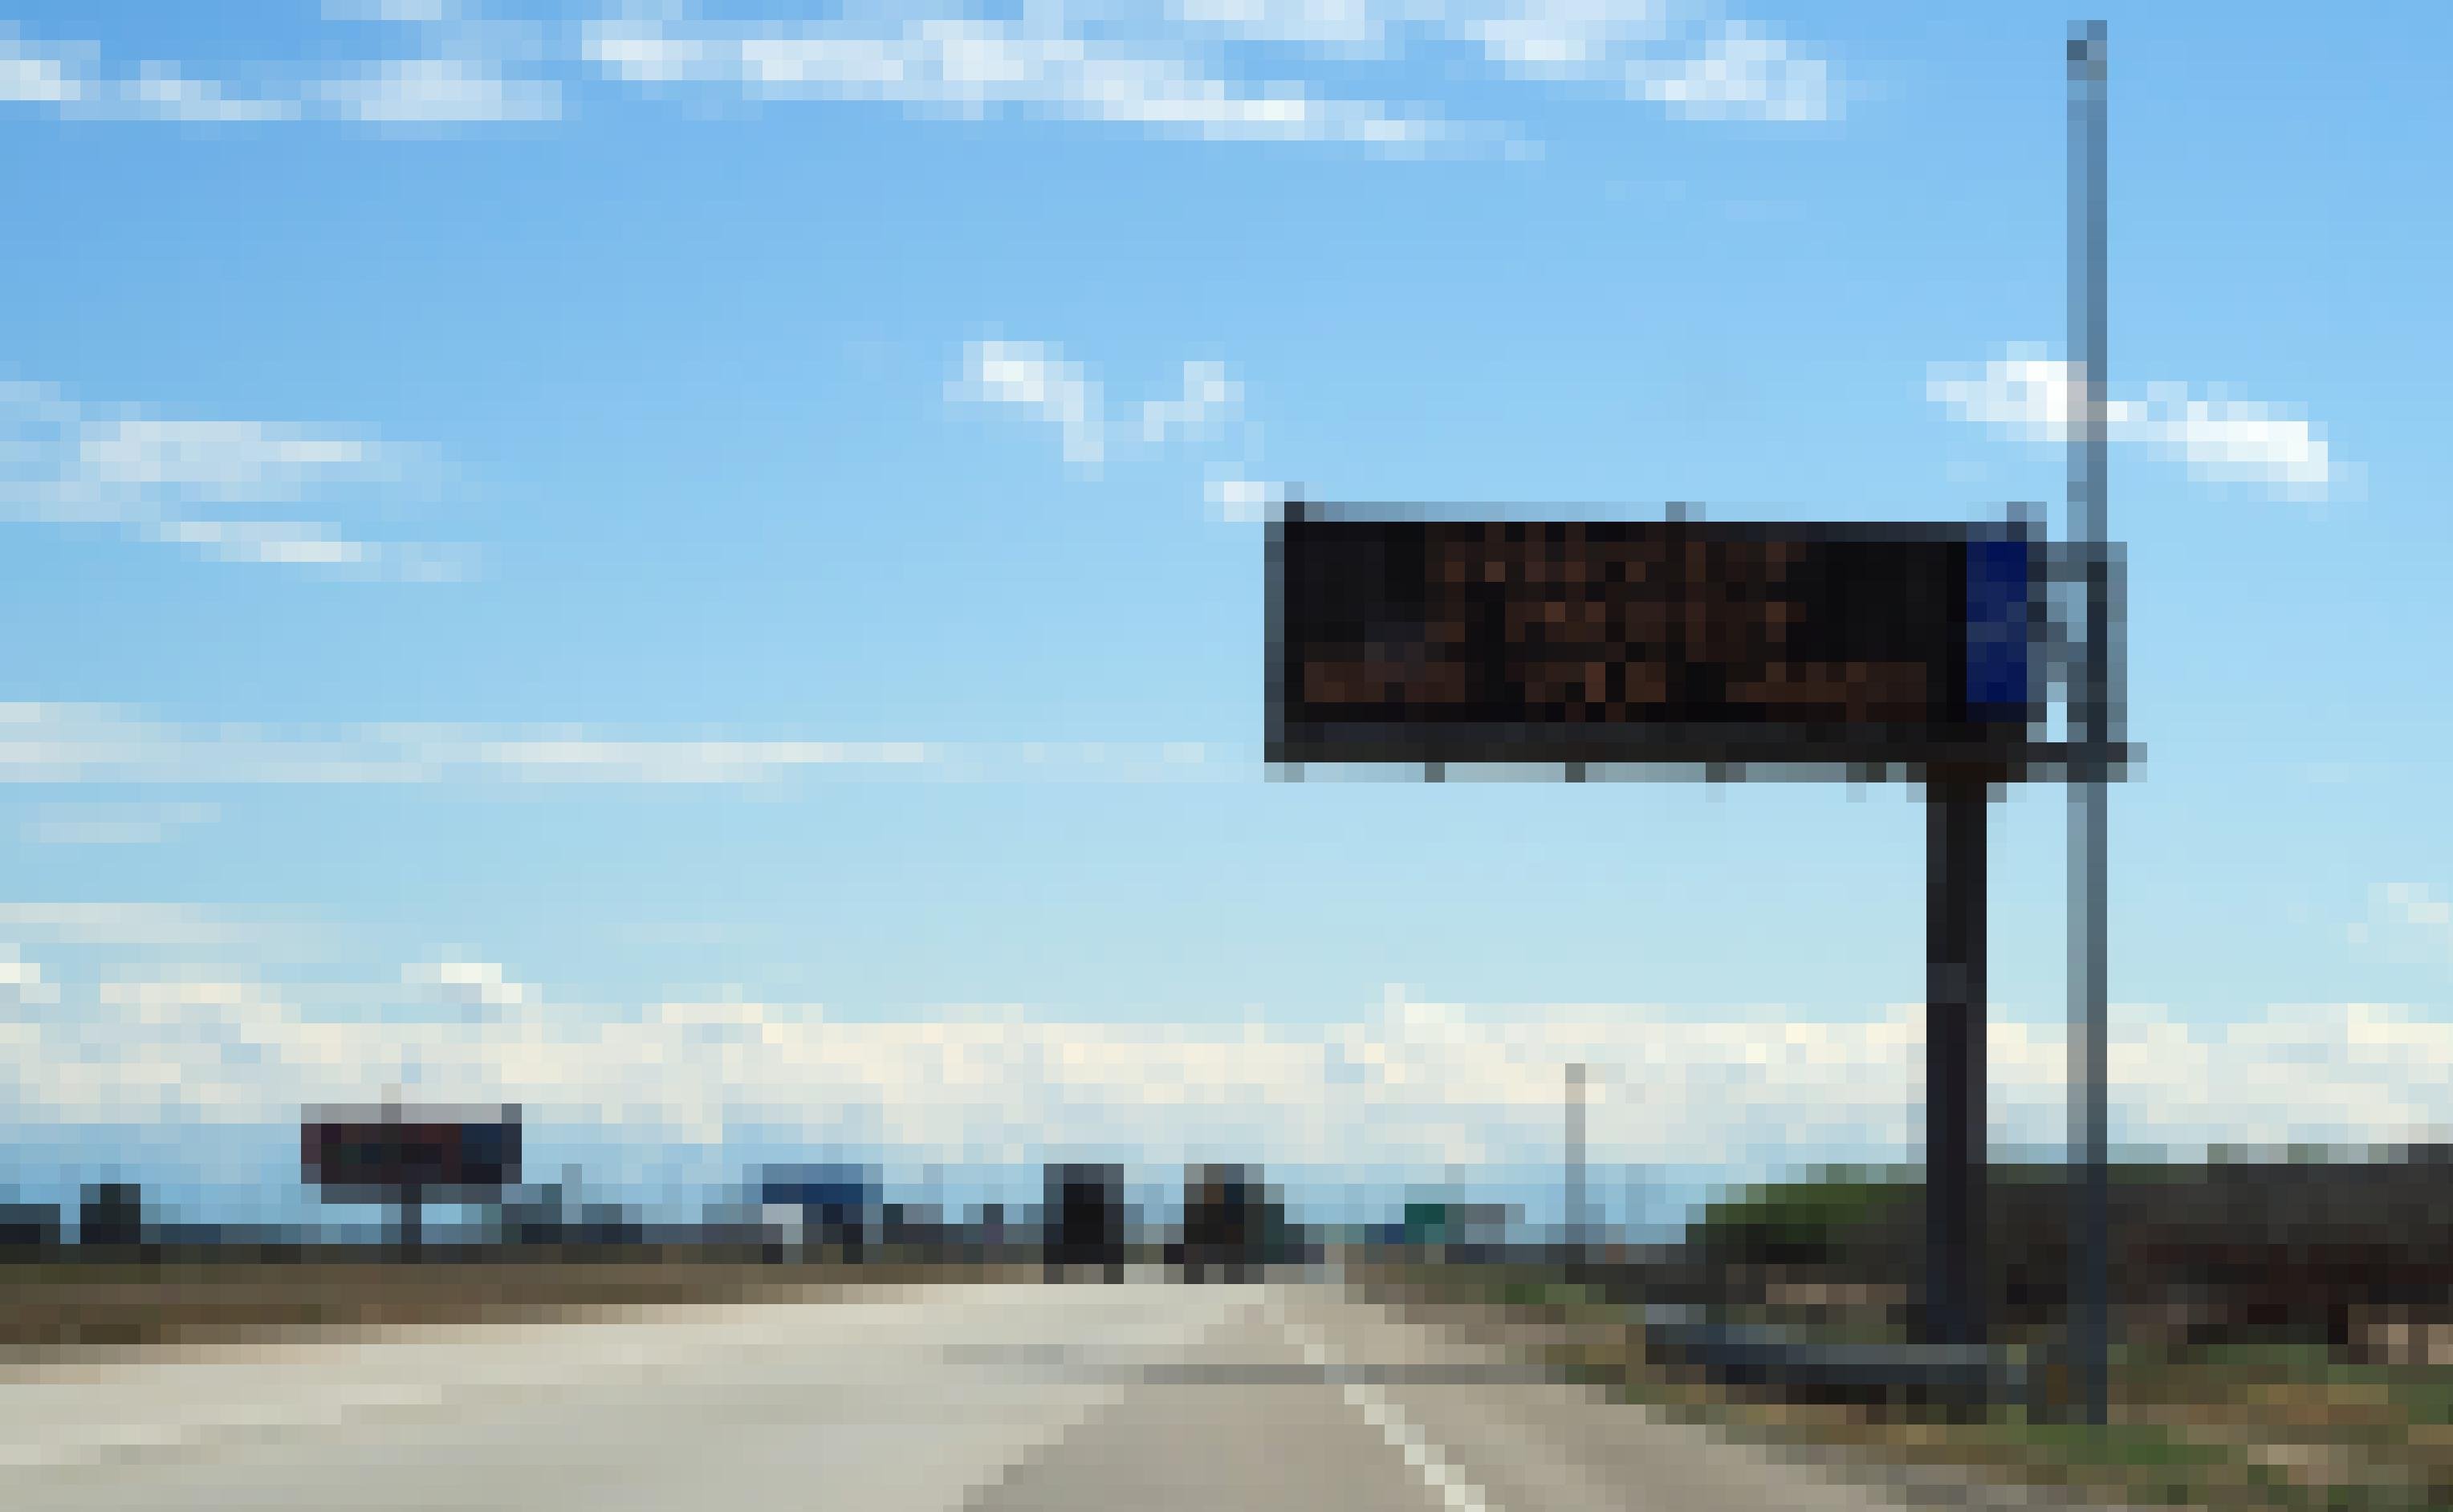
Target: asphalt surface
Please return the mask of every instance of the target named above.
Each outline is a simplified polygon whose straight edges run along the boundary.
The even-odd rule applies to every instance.
[[[1892,1502],[1870,1488],[1551,1383],[1448,1331],[1403,1320],[1326,1287],[1147,1284],[941,1287],[806,1304],[670,1309],[614,1322],[429,1327],[382,1341],[318,1341],[25,1372],[0,1383],[0,1507],[32,1508],[789,1508],[1234,1512],[1316,1507],[1366,1512],[1511,1512],[1659,1509],[1663,1512],[1857,1512]]]

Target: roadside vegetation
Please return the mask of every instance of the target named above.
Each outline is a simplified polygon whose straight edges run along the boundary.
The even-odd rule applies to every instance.
[[[1644,1325],[1649,1304],[1823,1342],[1903,1343],[1913,1336],[1922,1208],[1914,1174],[1847,1171],[1733,1194],[1700,1210],[1680,1243],[1640,1254],[1614,1249],[1574,1269],[1555,1262],[1461,1263],[1428,1253],[1390,1258],[1360,1274],[1366,1286],[1651,1409],[1925,1482],[1995,1482],[2064,1494],[2078,1505],[2247,1508],[2278,1512],[2410,1512],[2453,1502],[2453,1165],[2402,1161],[2212,1167],[2133,1166],[2116,1173],[2114,1213],[2118,1335],[2109,1425],[2097,1429],[2073,1422],[2056,1351],[2064,1335],[2061,1181],[2053,1170],[1997,1170],[1992,1212],[1995,1344],[2029,1383],[2023,1400],[1942,1404],[1712,1376],[1671,1353]]]

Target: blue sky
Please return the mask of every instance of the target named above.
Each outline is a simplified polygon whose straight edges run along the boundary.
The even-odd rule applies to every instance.
[[[283,1131],[304,1103],[380,1093],[516,1097],[609,1187],[669,1198],[768,1150],[876,1149],[893,1164],[989,1164],[1107,1144],[1162,1169],[1193,1149],[1410,1178],[1546,1160],[1558,1064],[1578,1053],[1619,1069],[1594,1123],[1599,1160],[1712,1173],[1913,1151],[1923,817],[1900,788],[1264,781],[1260,526],[1286,487],[1323,499],[1705,506],[1713,517],[1971,518],[2064,492],[2049,401],[2063,329],[2063,11],[2029,5],[1705,7],[1506,0],[545,8],[420,0],[222,7],[18,3],[0,18],[0,180],[10,184],[0,390],[0,1022],[16,1046],[0,1103],[34,1193],[124,1166],[195,1205],[295,1209]],[[2444,15],[2418,6],[2317,27],[2301,7],[2114,8],[2111,287],[2115,532],[2130,544],[2132,731],[2151,754],[2112,809],[2118,1137],[2138,1144],[2403,1138],[2453,1124],[2453,884],[2443,775],[2445,305],[2437,287]],[[2011,795],[1993,821],[1998,1142],[2058,1140],[2062,800],[2043,789]],[[984,1023],[967,1082],[927,1025]]]

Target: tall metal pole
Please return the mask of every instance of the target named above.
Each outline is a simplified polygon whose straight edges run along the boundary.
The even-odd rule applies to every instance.
[[[1570,1274],[1580,1280],[1584,1274],[1587,1241],[1585,1229],[1585,1064],[1572,1062],[1566,1067],[1565,1221]]]
[[[2085,1422],[2102,1426],[2108,1417],[2106,774],[2108,743],[2119,737],[2109,698],[2110,602],[2106,537],[2106,26],[2095,20],[2073,27],[2067,49],[2068,170],[2068,360],[2074,368],[2067,445],[2069,535],[2084,568],[2084,639],[2078,682],[2070,700],[2070,733],[2075,764],[2068,788],[2068,999],[2071,1154],[2078,1158],[2072,1184],[2074,1235],[2068,1297],[2073,1383]]]

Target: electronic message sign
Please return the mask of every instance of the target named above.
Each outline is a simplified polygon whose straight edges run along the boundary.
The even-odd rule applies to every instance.
[[[521,1131],[519,1109],[508,1106],[481,1112],[386,1109],[329,1112],[309,1118],[302,1127],[302,1163],[306,1180],[332,1201],[373,1203],[429,1200],[445,1202],[490,1200],[520,1179]]]
[[[1688,522],[1491,522],[1337,517],[1293,506],[1269,539],[1270,649],[1267,755],[1272,762],[1837,764],[2013,764],[2032,754],[2043,715],[2034,645],[2041,621],[2043,548],[2021,526],[1767,525]]]

